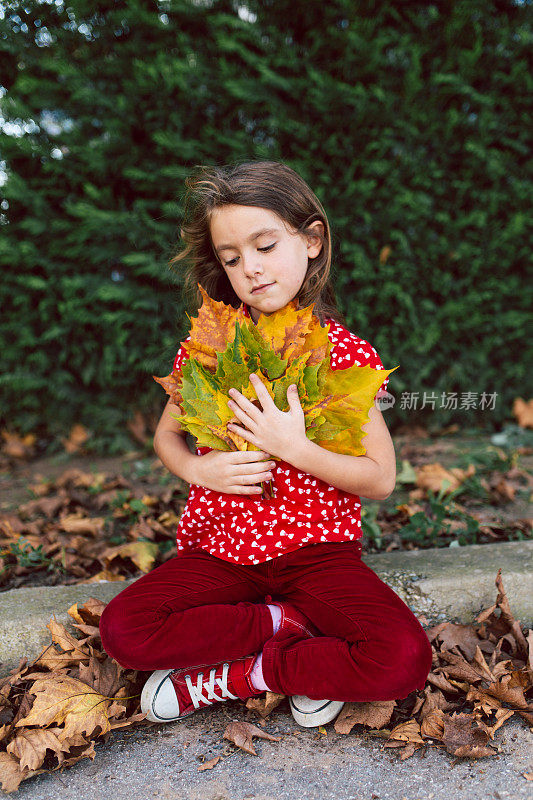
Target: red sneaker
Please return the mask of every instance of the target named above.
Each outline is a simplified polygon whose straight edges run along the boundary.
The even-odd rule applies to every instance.
[[[244,700],[251,696],[258,696],[265,693],[252,687],[250,675],[256,654],[230,662],[225,662],[212,666],[159,670],[154,672],[144,686],[141,695],[141,711],[147,715],[146,719],[155,722],[170,722],[184,718],[215,703],[235,699]]]
[[[273,601],[269,599],[267,604],[279,606],[281,613],[280,625],[278,630],[286,630],[297,633],[308,638],[313,638],[320,636],[320,632],[308,618],[301,611],[291,604],[285,601]]]

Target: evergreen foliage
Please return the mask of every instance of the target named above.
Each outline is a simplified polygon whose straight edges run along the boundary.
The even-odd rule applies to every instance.
[[[386,368],[400,364],[390,383],[397,405],[385,413],[388,424],[421,422],[431,427],[453,423],[494,427],[509,418],[513,398],[532,394],[525,329],[532,300],[524,280],[531,246],[528,194],[531,164],[526,125],[533,91],[526,53],[531,43],[530,0],[468,0],[455,3],[287,0],[133,0],[5,1],[0,14],[0,85],[0,159],[6,172],[0,216],[0,344],[2,351],[0,427],[52,437],[65,434],[72,423],[81,422],[92,430],[96,446],[111,452],[129,444],[126,423],[135,409],[158,414],[166,401],[151,375],[166,374],[189,326],[180,292],[180,280],[167,266],[177,247],[185,178],[196,163],[219,164],[255,158],[281,160],[297,170],[322,200],[333,228],[334,274],[339,301],[351,329],[375,345]],[[441,392],[480,392],[498,393],[494,411],[440,409]],[[400,409],[401,392],[420,392],[418,411]],[[435,408],[420,409],[423,391],[436,393]]]

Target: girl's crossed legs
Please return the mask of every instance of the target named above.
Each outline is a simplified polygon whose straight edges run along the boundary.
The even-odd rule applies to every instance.
[[[104,649],[123,666],[145,671],[214,665],[263,651],[263,675],[271,690],[288,696],[305,695],[313,699],[356,701],[401,699],[414,689],[423,687],[431,665],[431,645],[422,627],[407,605],[361,560],[358,542],[334,543],[328,542],[307,546],[261,564],[247,566],[227,562],[199,549],[180,554],[136,581],[109,602],[102,616],[100,627]],[[317,638],[305,638],[280,630],[274,637],[272,618],[266,602],[285,599],[305,614],[323,634]]]

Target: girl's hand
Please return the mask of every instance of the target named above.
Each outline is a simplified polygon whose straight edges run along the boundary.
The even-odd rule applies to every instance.
[[[275,464],[268,453],[259,451],[222,451],[214,450],[196,458],[194,483],[218,492],[247,495],[258,495],[262,493],[262,487],[257,485],[262,482],[271,480],[273,476],[270,470]]]
[[[255,374],[250,374],[250,380],[262,407],[262,411],[235,389],[230,389],[229,393],[232,399],[227,403],[230,408],[246,428],[228,422],[228,427],[247,441],[259,448],[283,460],[298,444],[302,440],[306,440],[305,418],[296,387],[287,389],[287,396],[289,404],[289,412],[283,412],[278,409],[259,377]]]

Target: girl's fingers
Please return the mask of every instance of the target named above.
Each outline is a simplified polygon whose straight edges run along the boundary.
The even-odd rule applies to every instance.
[[[248,428],[244,428],[236,424],[232,423],[228,423],[228,429],[232,432],[237,434],[246,440],[252,443],[251,438],[253,435]]]
[[[268,472],[275,468],[276,464],[272,461],[262,460],[262,461],[251,463],[246,463],[238,465],[238,469],[241,473],[246,474],[263,474],[264,471]]]
[[[239,395],[239,403],[235,400],[231,399],[227,402],[229,408],[240,418],[243,415],[247,416],[253,420],[257,421],[261,412],[255,405],[242,395]]]
[[[262,473],[252,476],[240,476],[235,479],[235,485],[240,488],[252,486],[264,481],[269,481],[273,478],[272,474],[268,473]]]

